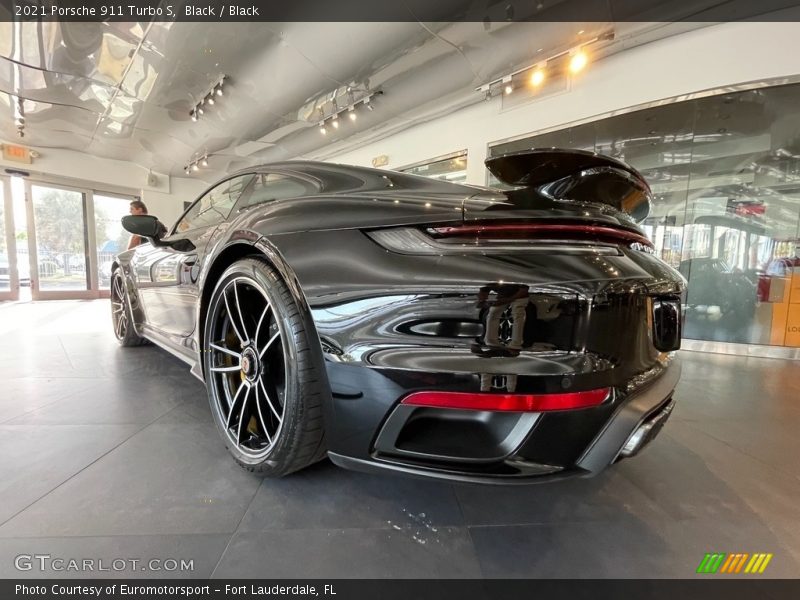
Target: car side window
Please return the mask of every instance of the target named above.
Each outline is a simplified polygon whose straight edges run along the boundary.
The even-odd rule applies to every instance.
[[[274,173],[259,173],[254,176],[253,183],[242,197],[238,205],[238,210],[242,210],[248,207],[272,201],[311,195],[318,193],[318,189],[311,183],[304,180],[286,175]]]
[[[224,181],[209,191],[191,206],[175,226],[175,233],[181,233],[218,224],[224,221],[230,213],[237,200],[254,177],[251,173]]]

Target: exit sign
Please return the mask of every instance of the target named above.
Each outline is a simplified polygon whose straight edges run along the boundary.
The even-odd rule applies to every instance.
[[[9,144],[2,144],[2,155],[4,160],[5,160],[29,164],[32,163],[31,153],[29,149],[21,146]]]

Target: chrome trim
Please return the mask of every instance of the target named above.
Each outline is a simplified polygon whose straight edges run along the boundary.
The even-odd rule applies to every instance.
[[[800,348],[780,346],[776,346],[697,340],[683,339],[681,343],[681,350],[693,352],[700,352],[752,357],[795,360],[800,360]]]
[[[671,414],[675,405],[674,399],[670,399],[664,406],[653,415],[646,419],[630,436],[621,450],[618,458],[626,458],[634,456],[650,442],[664,424]]]

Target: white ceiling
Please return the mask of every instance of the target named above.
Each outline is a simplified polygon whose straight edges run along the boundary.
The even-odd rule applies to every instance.
[[[568,22],[496,23],[468,22],[446,23],[112,23],[0,22],[0,137],[41,149],[62,148],[134,162],[157,171],[181,176],[186,163],[207,151],[212,168],[206,176],[214,179],[220,172],[253,164],[306,156],[347,137],[366,141],[413,124],[417,121],[482,99],[473,88],[549,53],[565,49],[612,29],[617,37],[602,52],[609,53],[703,25],[608,22]],[[359,90],[381,90],[372,112],[361,110],[358,121],[322,137],[317,129],[318,113],[307,115],[300,110],[308,103],[346,86]],[[224,95],[195,123],[189,112],[224,74],[227,78]],[[15,106],[21,98],[25,120],[24,139],[16,137]]]

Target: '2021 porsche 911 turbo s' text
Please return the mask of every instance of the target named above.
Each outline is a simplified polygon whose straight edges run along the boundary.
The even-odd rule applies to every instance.
[[[286,475],[328,455],[337,465],[364,470],[386,470],[462,481],[517,483],[596,473],[621,458],[635,454],[656,435],[673,408],[672,395],[680,373],[681,297],[685,283],[680,274],[657,258],[638,224],[649,212],[652,192],[640,174],[621,161],[587,152],[549,149],[520,152],[489,159],[486,166],[509,190],[472,187],[382,170],[300,161],[266,165],[231,174],[197,199],[162,238],[154,216],[126,216],[123,226],[150,241],[117,256],[112,267],[111,300],[115,335],[124,347],[149,340],[185,360],[206,386],[214,421],[231,454],[245,468],[272,476]]]

